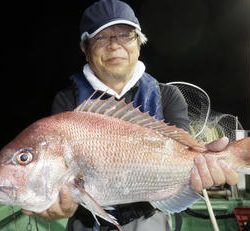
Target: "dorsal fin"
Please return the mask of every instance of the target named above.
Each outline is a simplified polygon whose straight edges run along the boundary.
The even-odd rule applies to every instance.
[[[175,140],[197,151],[202,152],[207,151],[204,145],[200,143],[196,140],[187,132],[182,129],[177,127],[173,125],[169,125],[162,120],[158,120],[154,117],[150,116],[148,112],[141,112],[138,107],[134,109],[133,102],[127,104],[124,99],[117,101],[114,96],[112,96],[106,99],[101,99],[105,93],[101,94],[97,99],[91,99],[96,92],[93,93],[89,99],[86,100],[73,111],[82,111],[96,113],[105,115],[111,117],[116,118],[151,129],[158,132],[164,136]]]

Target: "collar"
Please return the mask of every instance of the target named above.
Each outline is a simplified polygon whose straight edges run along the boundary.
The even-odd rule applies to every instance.
[[[90,64],[85,64],[83,68],[83,72],[86,78],[89,82],[95,91],[96,90],[100,90],[112,95],[119,99],[133,87],[141,77],[145,71],[145,66],[143,62],[139,61],[138,61],[135,67],[135,69],[131,79],[129,80],[122,90],[120,94],[119,94],[110,88],[97,78],[92,70],[89,65]]]

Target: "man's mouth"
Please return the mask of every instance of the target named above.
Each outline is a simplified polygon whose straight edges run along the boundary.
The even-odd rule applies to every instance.
[[[113,57],[109,58],[105,61],[108,63],[115,63],[113,64],[122,62],[127,59],[124,59],[126,58],[121,57]]]

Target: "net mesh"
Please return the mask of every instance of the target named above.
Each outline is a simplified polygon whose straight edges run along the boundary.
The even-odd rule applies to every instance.
[[[230,141],[235,140],[236,138],[236,129],[244,129],[236,116],[229,114],[224,114],[216,111],[211,108],[211,102],[208,94],[201,88],[193,84],[185,82],[170,82],[166,85],[173,85],[177,86],[182,93],[188,105],[188,114],[191,121],[190,126],[190,131],[193,136],[199,141],[206,143],[208,143],[221,137],[226,136],[228,137]]]

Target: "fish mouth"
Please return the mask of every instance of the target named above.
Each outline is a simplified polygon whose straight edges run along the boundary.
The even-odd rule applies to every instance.
[[[14,186],[0,185],[0,191],[5,192],[6,191],[10,192],[8,191],[13,191],[14,190],[15,191],[19,188],[15,186]]]
[[[18,189],[17,187],[13,186],[0,185],[0,202],[6,203],[7,204],[11,204],[11,202],[15,201],[17,189]]]

